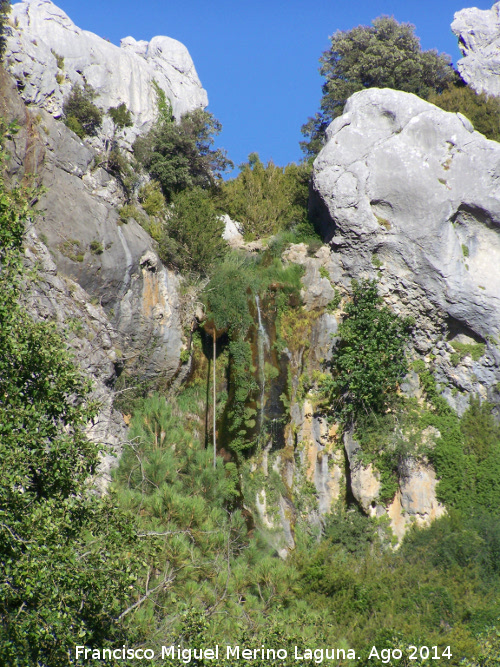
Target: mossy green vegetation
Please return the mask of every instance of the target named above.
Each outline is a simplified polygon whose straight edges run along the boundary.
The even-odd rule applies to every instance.
[[[310,167],[304,164],[300,165],[292,163],[283,168],[276,165],[271,161],[264,165],[256,152],[249,155],[248,162],[240,165],[240,174],[235,178],[223,183],[219,193],[221,209],[242,224],[244,236],[248,239],[252,239],[272,236],[283,230],[294,228],[311,232],[307,214],[307,205],[309,190]]]
[[[462,343],[458,341],[452,341],[451,345],[455,351],[450,356],[451,361],[455,366],[466,357],[470,356],[473,361],[477,361],[485,354],[486,348],[486,344],[482,343]]]
[[[485,637],[495,638],[491,629],[499,615],[500,572],[497,554],[500,537],[497,517],[478,511],[475,515],[454,513],[435,522],[429,529],[412,529],[397,553],[388,548],[375,521],[341,504],[326,518],[321,540],[303,524],[295,529],[296,548],[284,562],[277,557],[240,510],[240,478],[233,462],[224,463],[220,456],[214,471],[210,453],[199,440],[206,396],[201,385],[186,389],[168,404],[160,395],[146,399],[131,420],[131,440],[114,481],[120,503],[139,518],[139,538],[145,549],[144,573],[153,592],[128,619],[130,630],[139,628],[148,647],[179,643],[183,646],[204,645],[228,643],[288,648],[292,640],[290,658],[279,664],[294,665],[293,645],[330,646],[357,649],[356,665],[373,666],[366,646],[435,645],[442,651],[451,646],[452,657],[446,664],[459,666],[462,659],[474,660],[487,645]],[[265,476],[258,470],[244,472],[249,499],[268,487]],[[265,492],[270,515],[276,512],[276,499],[271,489]],[[257,658],[256,665],[270,664]],[[413,664],[427,667],[425,660]],[[339,664],[351,666],[347,658]]]
[[[256,330],[256,297],[260,298],[263,307],[274,318],[287,308],[292,308],[300,303],[300,280],[303,270],[299,265],[285,265],[270,251],[258,257],[247,257],[236,252],[231,253],[216,268],[202,295],[206,305],[206,320],[205,327],[211,336],[227,335],[229,356],[229,401],[224,419],[225,429],[230,437],[226,445],[237,456],[257,445],[255,433],[257,409],[256,405],[259,382],[257,363],[256,340],[259,334]]]

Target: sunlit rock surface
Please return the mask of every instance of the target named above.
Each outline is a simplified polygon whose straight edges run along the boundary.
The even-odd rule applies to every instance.
[[[479,93],[483,92],[489,95],[500,95],[500,2],[496,2],[490,10],[481,10],[475,7],[463,9],[455,14],[451,29],[459,39],[459,47],[464,57],[456,63],[459,73],[469,86]]]
[[[157,99],[154,82],[163,90],[171,103],[174,115],[178,118],[188,111],[208,105],[207,93],[202,87],[191,58],[185,46],[171,37],[158,36],[147,42],[128,37],[122,40],[121,48],[90,32],[77,27],[65,13],[49,0],[26,0],[13,5],[9,23],[11,33],[8,39],[5,60],[8,71],[13,75],[23,98],[27,103],[39,105],[56,117],[61,115],[63,102],[74,84],[90,84],[97,93],[96,105],[105,110],[124,102],[133,115],[134,126],[126,131],[131,138],[152,123],[157,114]]]
[[[395,312],[414,316],[416,323],[413,344],[419,353],[433,360],[437,377],[449,402],[462,413],[467,403],[463,396],[476,394],[498,402],[496,387],[500,377],[500,145],[475,131],[469,121],[459,114],[445,112],[411,94],[389,90],[370,89],[355,94],[349,99],[343,115],[332,122],[327,133],[327,142],[314,163],[312,213],[337,262],[343,267],[342,280],[347,287],[353,278],[378,278],[382,295]],[[450,363],[454,341],[470,345],[485,344],[484,354],[476,361],[468,354],[457,364]]]

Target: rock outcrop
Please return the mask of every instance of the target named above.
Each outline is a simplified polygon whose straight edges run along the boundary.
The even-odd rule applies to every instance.
[[[95,483],[100,492],[105,489],[110,479],[110,471],[115,465],[127,436],[127,429],[123,416],[113,408],[114,398],[113,385],[116,378],[116,364],[119,359],[119,337],[102,307],[94,303],[91,296],[75,282],[59,273],[46,246],[40,241],[33,227],[26,236],[26,258],[28,266],[37,276],[30,280],[24,299],[24,304],[33,318],[39,321],[55,322],[59,329],[64,332],[74,359],[85,375],[92,380],[91,398],[99,403],[99,412],[96,418],[87,428],[87,435],[93,441],[105,445],[107,451],[102,455],[99,473]]]
[[[126,130],[129,140],[149,126],[155,118],[157,107],[154,81],[163,90],[171,103],[174,115],[178,118],[186,112],[208,104],[206,92],[202,87],[191,58],[185,46],[171,37],[156,36],[150,42],[138,41],[131,37],[123,38],[120,48],[93,33],[78,28],[65,13],[49,0],[25,0],[12,6],[5,59],[8,70],[16,79],[18,88],[25,102],[45,109],[55,117],[61,116],[63,102],[74,84],[90,84],[97,94],[96,104],[104,110],[124,102],[133,115],[134,126]]]
[[[8,167],[8,176],[16,181],[29,174],[36,176],[43,189],[38,205],[39,213],[35,223],[38,234],[50,251],[60,274],[78,283],[97,304],[102,305],[118,335],[116,345],[126,357],[140,359],[141,372],[150,375],[161,372],[169,379],[177,372],[182,344],[182,329],[177,276],[162,265],[155,251],[155,242],[133,218],[123,225],[116,208],[126,202],[120,182],[101,168],[95,168],[96,153],[77,138],[67,127],[44,110],[24,105],[9,77],[0,73],[0,89],[3,102],[0,109],[9,120],[16,118],[21,128],[8,147],[11,157]]]
[[[469,121],[461,115],[445,112],[411,94],[389,90],[370,89],[357,93],[350,98],[342,116],[333,121],[328,130],[326,144],[314,163],[312,208],[316,221],[342,270],[342,280],[347,287],[353,277],[379,278],[380,290],[395,311],[413,316],[416,322],[414,346],[427,362],[433,360],[436,375],[449,402],[461,412],[465,407],[467,396],[477,394],[498,403],[497,383],[500,379],[500,189],[499,183],[500,145],[475,132]],[[462,352],[459,359],[454,354],[458,343]]]
[[[496,2],[490,10],[481,10],[474,7],[461,10],[454,15],[454,20],[451,27],[459,41],[459,47],[464,57],[457,62],[457,67],[462,77],[470,87],[479,93],[483,92],[490,95],[500,96],[500,2]]]
[[[460,114],[447,113],[411,94],[389,90],[368,89],[350,97],[343,115],[332,122],[327,132],[327,142],[314,163],[311,213],[331,249],[329,274],[348,292],[352,279],[376,278],[385,301],[397,314],[414,316],[415,324],[412,345],[415,354],[433,373],[443,396],[461,415],[473,394],[499,405],[500,355],[500,189],[499,185],[500,145],[475,132],[470,122]],[[411,523],[425,525],[445,512],[436,498],[436,476],[427,461],[409,458],[400,474],[398,491],[388,507],[379,500],[381,486],[379,472],[370,464],[363,463],[362,450],[351,434],[346,433],[343,441],[348,469],[346,483],[361,508],[370,516],[388,516],[394,535],[400,540]],[[411,371],[400,389],[420,401],[422,394],[417,373]],[[434,441],[438,433],[421,434]]]
[[[6,145],[10,155],[6,177],[12,182],[35,179],[41,187],[35,221],[29,237],[28,260],[36,264],[39,276],[27,297],[27,306],[35,318],[56,320],[61,329],[70,330],[71,347],[80,366],[94,382],[96,397],[103,405],[99,419],[89,435],[117,449],[127,435],[122,416],[113,410],[114,385],[125,364],[133,383],[160,375],[168,382],[181,377],[188,367],[180,362],[180,352],[185,345],[183,331],[191,314],[186,314],[186,298],[180,299],[180,277],[161,264],[154,241],[134,219],[120,220],[119,208],[127,202],[121,181],[104,168],[94,147],[78,138],[59,119],[63,98],[74,83],[90,83],[99,94],[98,103],[104,108],[125,102],[134,114],[134,126],[129,133],[129,141],[140,131],[148,128],[157,110],[152,80],[164,89],[176,115],[208,103],[186,48],[170,38],[155,38],[149,45],[126,38],[121,49],[92,34],[78,29],[62,11],[47,0],[32,0],[13,5],[6,58],[8,72],[0,68],[0,113],[7,121],[16,120],[20,129]],[[103,470],[110,469],[108,459]]]

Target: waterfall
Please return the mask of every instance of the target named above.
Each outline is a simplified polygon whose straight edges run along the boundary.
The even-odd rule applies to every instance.
[[[260,407],[259,430],[260,435],[262,432],[264,420],[265,394],[265,349],[269,347],[269,340],[265,329],[262,322],[259,297],[256,293],[255,300],[258,317],[258,337],[257,341],[258,355],[258,366],[260,390]]]

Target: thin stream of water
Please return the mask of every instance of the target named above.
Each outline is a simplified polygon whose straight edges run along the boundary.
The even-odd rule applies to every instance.
[[[269,348],[269,340],[265,329],[262,322],[259,297],[256,293],[255,300],[258,317],[258,338],[257,342],[258,352],[258,357],[260,392],[260,406],[259,429],[259,433],[262,434],[264,419],[265,397],[265,350]]]

